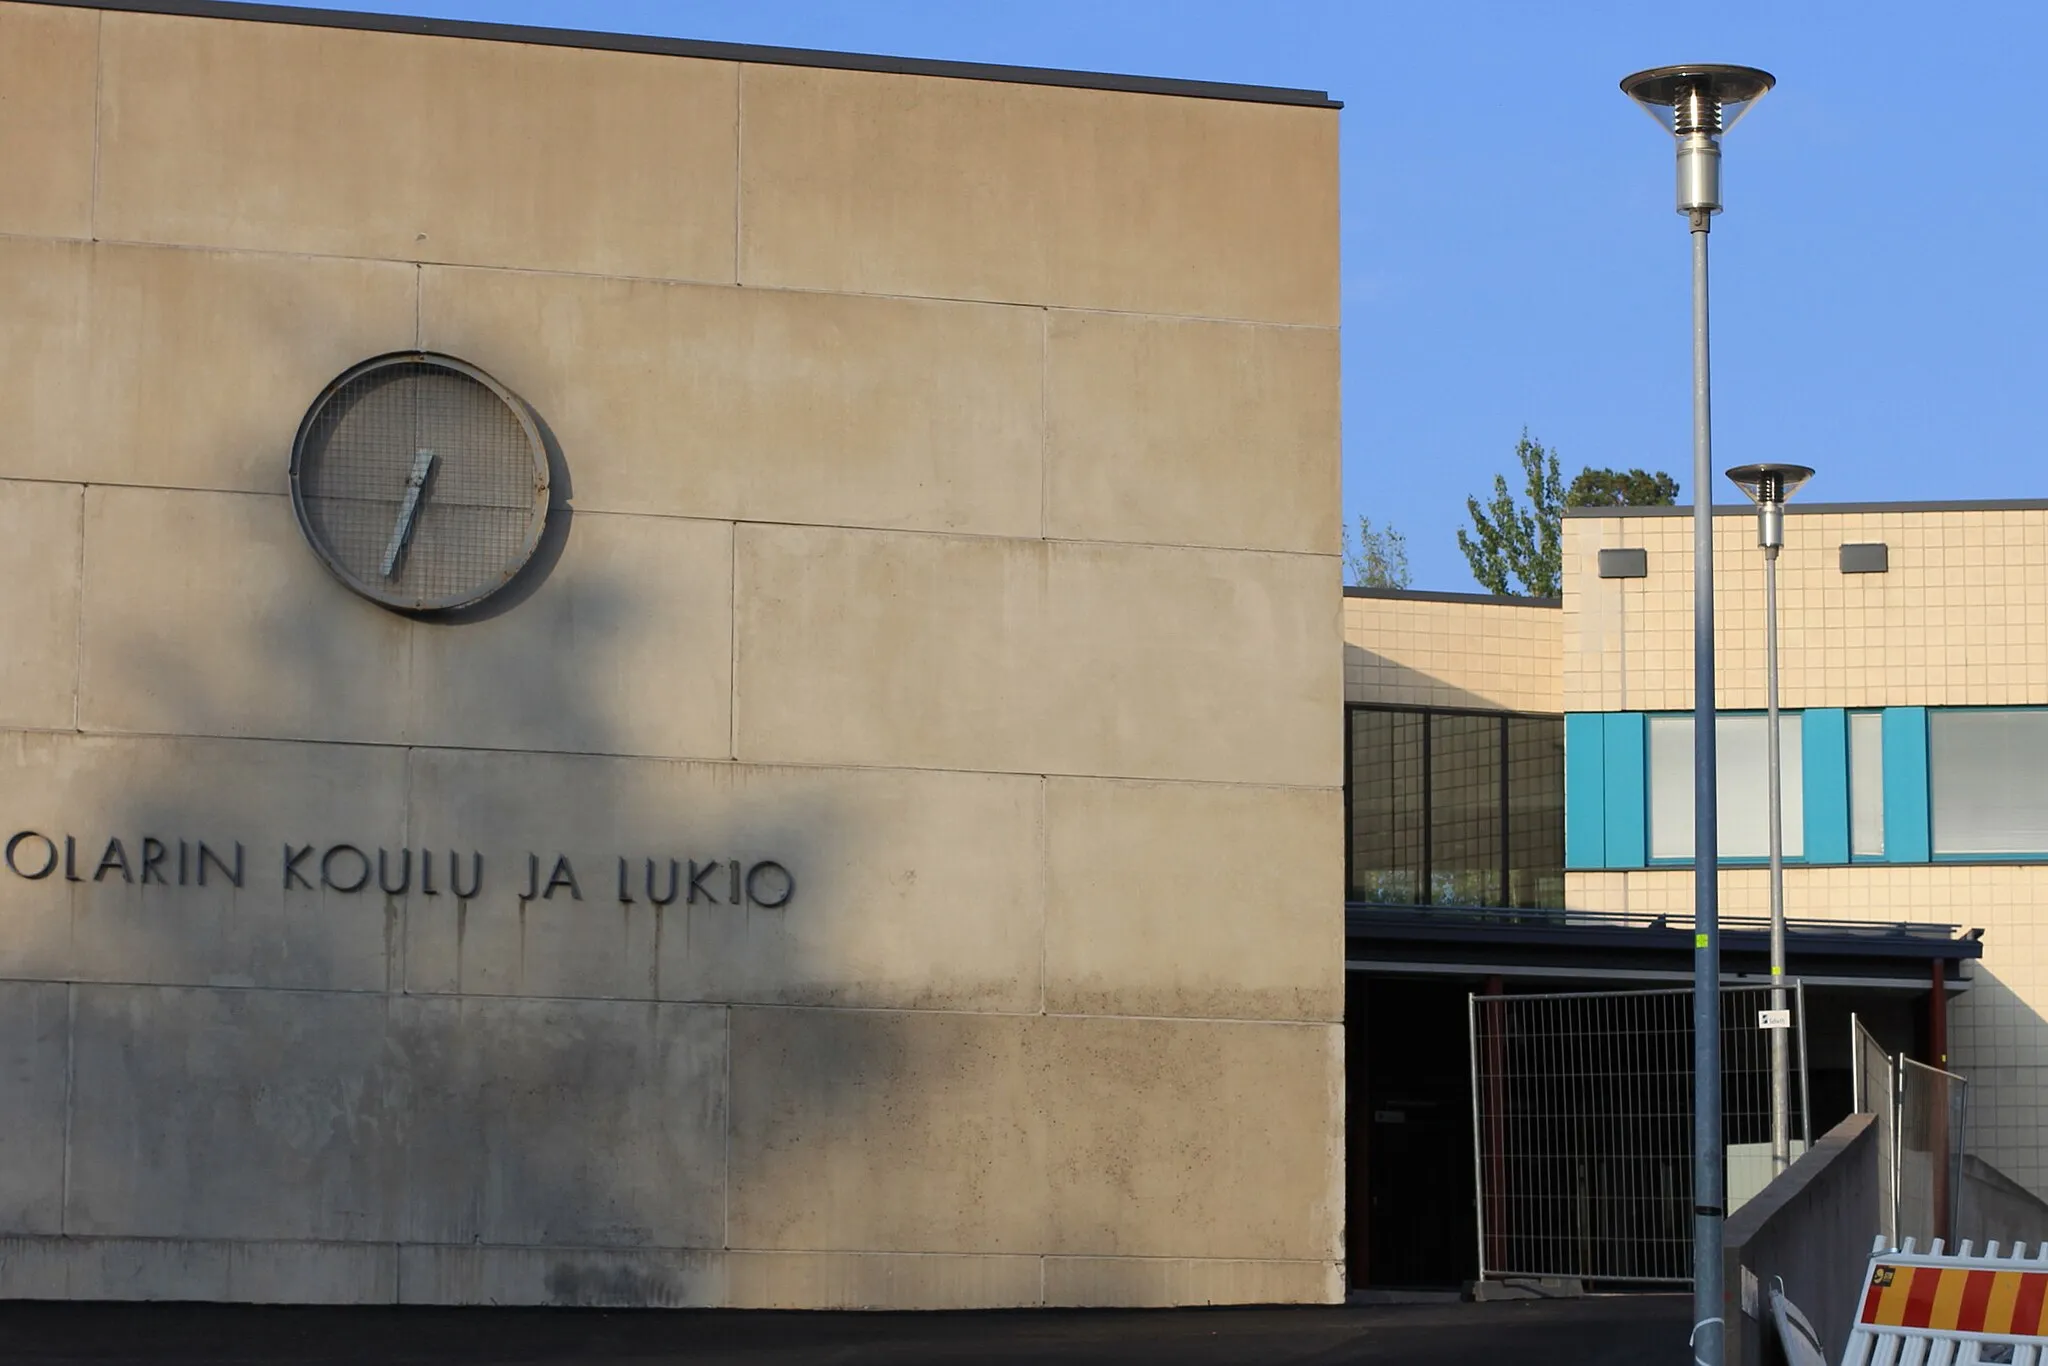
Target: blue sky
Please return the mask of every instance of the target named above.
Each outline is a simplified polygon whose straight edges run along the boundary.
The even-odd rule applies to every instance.
[[[1730,61],[1772,69],[1781,85],[1729,138],[1714,248],[1716,465],[1793,460],[1821,471],[1805,498],[1833,501],[2048,496],[2041,422],[2048,343],[2047,92],[2036,90],[2038,55],[2048,44],[2048,5],[2030,3],[1613,4],[1563,0],[1318,3],[1119,0],[1038,0],[1025,4],[884,0],[415,0],[350,8],[747,42],[1321,88],[1343,100],[1345,502],[1350,520],[1363,512],[1406,533],[1417,588],[1473,587],[1455,539],[1468,493],[1483,492],[1524,428],[1561,452],[1567,478],[1583,464],[1666,468],[1690,486],[1687,233],[1672,206],[1672,144],[1616,90],[1619,77],[1637,68],[1683,61]]]

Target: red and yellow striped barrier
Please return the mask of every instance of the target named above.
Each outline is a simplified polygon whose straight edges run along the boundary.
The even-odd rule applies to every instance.
[[[1897,1327],[1978,1334],[2006,1338],[2048,1337],[2048,1271],[1994,1270],[1984,1267],[1901,1265],[1880,1261],[1874,1263],[1859,1322],[1874,1327]]]
[[[2023,1366],[2048,1366],[2048,1242],[2031,1258],[2023,1244],[2001,1259],[1995,1242],[1979,1257],[1966,1240],[1956,1254],[1945,1256],[1939,1239],[1928,1253],[1916,1253],[1910,1238],[1900,1251],[1875,1250],[1843,1366],[1891,1366],[1897,1362],[1942,1366],[1979,1362],[1991,1344],[2013,1344],[2009,1356],[1996,1357]]]

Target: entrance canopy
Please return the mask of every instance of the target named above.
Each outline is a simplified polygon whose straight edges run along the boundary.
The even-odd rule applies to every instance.
[[[1346,966],[1353,972],[1499,977],[1503,980],[1660,983],[1690,981],[1694,931],[1690,917],[1585,911],[1415,906],[1352,902],[1346,906]],[[1973,963],[1983,956],[1982,930],[1934,923],[1788,919],[1786,929],[1787,972],[1809,985],[1907,992],[1927,992],[1936,961],[1943,966],[1941,981],[1951,994],[1968,988]],[[1721,944],[1724,983],[1769,981],[1769,922],[1761,918],[1722,917]]]

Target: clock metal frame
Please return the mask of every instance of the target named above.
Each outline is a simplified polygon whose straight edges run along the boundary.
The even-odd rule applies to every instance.
[[[326,385],[302,418],[292,446],[289,473],[292,507],[302,533],[324,567],[348,589],[383,607],[410,614],[430,615],[475,606],[508,586],[533,559],[546,526],[551,484],[548,449],[530,407],[515,393],[482,369],[451,355],[422,350],[390,352],[357,363]],[[422,598],[354,572],[324,538],[309,508],[304,481],[307,453],[323,415],[344,390],[379,371],[400,367],[423,367],[473,381],[494,396],[516,420],[532,458],[533,506],[522,541],[500,570],[487,581],[454,593]],[[409,524],[416,511],[417,491],[405,502],[401,517],[408,520],[406,535],[394,537],[394,545],[410,554],[408,542],[419,536],[421,527]]]

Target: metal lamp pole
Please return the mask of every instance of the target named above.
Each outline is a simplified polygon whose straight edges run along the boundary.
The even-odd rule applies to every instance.
[[[1636,73],[1621,81],[1622,90],[1677,139],[1677,210],[1688,217],[1692,244],[1692,290],[1694,570],[1694,856],[1695,876],[1694,1043],[1694,1356],[1701,1366],[1721,1366],[1726,1358],[1722,1258],[1725,1193],[1720,1054],[1719,999],[1718,855],[1714,661],[1708,241],[1713,215],[1720,211],[1720,138],[1775,82],[1770,73],[1722,64],[1656,68]]]
[[[1748,495],[1758,508],[1758,540],[1764,554],[1766,609],[1766,693],[1771,981],[1771,1134],[1774,1177],[1790,1166],[1789,1109],[1789,1021],[1786,1017],[1782,807],[1776,565],[1784,540],[1784,504],[1815,472],[1809,467],[1780,464],[1753,464],[1730,469],[1727,476]]]

